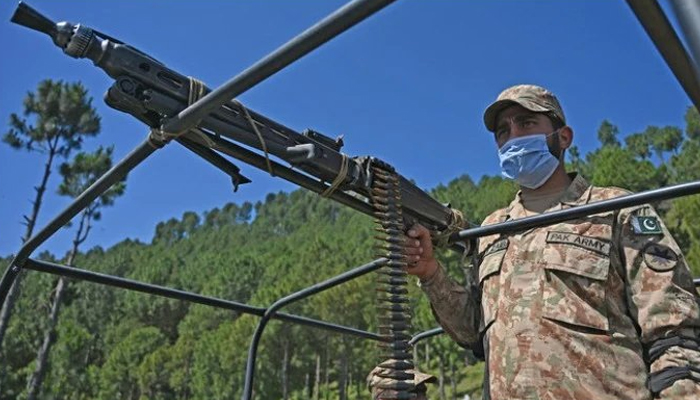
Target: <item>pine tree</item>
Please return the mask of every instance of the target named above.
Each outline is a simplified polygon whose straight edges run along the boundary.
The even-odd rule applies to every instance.
[[[37,220],[54,162],[58,158],[67,159],[72,152],[81,148],[84,137],[96,135],[100,130],[100,119],[85,88],[79,83],[70,84],[60,81],[55,82],[49,79],[39,83],[36,92],[29,92],[23,102],[24,110],[21,117],[13,112],[10,116],[10,130],[3,136],[3,141],[15,149],[22,149],[32,152],[37,152],[45,156],[45,166],[39,185],[35,187],[35,194],[30,215],[24,217],[26,229],[22,239],[23,244],[31,237]],[[20,275],[11,287],[0,313],[0,359],[2,359],[2,345],[14,305],[19,295],[22,275]]]
[[[63,180],[58,191],[60,195],[74,198],[78,196],[112,167],[112,159],[113,147],[106,148],[100,147],[95,153],[80,152],[70,163],[61,164],[60,170]],[[48,328],[47,326],[42,344],[37,354],[36,367],[29,380],[27,389],[28,393],[27,400],[34,400],[38,397],[47,368],[50,351],[55,339],[61,304],[68,288],[69,281],[62,275],[58,280],[53,292],[54,297],[50,311]],[[81,214],[70,251],[67,257],[66,265],[72,266],[81,244],[85,242],[90,232],[93,222],[101,220],[101,208],[112,205],[117,197],[121,196],[126,188],[123,181],[114,185],[99,197],[100,198],[87,206]]]

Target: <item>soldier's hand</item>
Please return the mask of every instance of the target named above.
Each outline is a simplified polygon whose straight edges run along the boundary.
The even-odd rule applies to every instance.
[[[422,280],[426,280],[433,276],[438,269],[438,265],[437,261],[434,257],[433,247],[430,233],[428,229],[419,224],[416,224],[408,230],[404,251],[407,256],[408,264],[407,272],[412,275],[416,276]]]

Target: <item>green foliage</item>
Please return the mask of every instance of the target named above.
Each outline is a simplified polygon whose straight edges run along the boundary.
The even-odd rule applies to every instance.
[[[372,219],[300,189],[289,193],[270,193],[264,202],[223,205],[200,215],[191,211],[157,225],[151,244],[128,239],[108,249],[97,248],[77,255],[75,263],[79,267],[265,308],[280,298],[374,259]],[[101,399],[188,399],[241,398],[248,347],[259,318],[255,316],[85,283],[71,282],[72,293],[62,314],[49,372],[42,393],[48,398]],[[255,382],[256,399],[363,399],[369,396],[363,380],[380,358],[376,343],[273,320],[266,329],[259,346]],[[606,120],[599,131],[603,145],[585,156],[571,148],[569,166],[583,172],[594,184],[618,186],[637,191],[700,178],[698,137],[695,133],[700,127],[696,111],[688,111],[684,137],[677,129],[651,127],[619,141],[617,128]],[[50,290],[56,278],[32,272],[8,336],[10,375],[3,385],[0,397],[15,398],[23,391],[43,326]],[[281,311],[377,332],[374,276],[365,276],[297,303]],[[471,395],[480,396],[484,365],[443,335],[420,342],[414,351],[418,368],[443,377],[444,389],[430,388],[431,398]],[[509,204],[518,188],[509,180],[486,176],[476,182],[465,175],[433,189],[433,196],[464,211],[466,218],[476,225],[494,210]],[[665,206],[665,219],[682,246],[695,274],[700,277],[700,197],[694,196],[675,200]],[[415,285],[409,285],[415,332],[430,329],[436,325],[428,302]],[[444,252],[439,256],[453,278],[464,281],[468,267],[453,253]]]
[[[29,92],[24,100],[23,118],[13,112],[10,116],[10,129],[3,137],[3,141],[16,149],[25,149],[30,152],[41,152],[46,158],[40,183],[34,186],[35,196],[32,202],[32,211],[24,217],[26,229],[22,237],[23,243],[31,237],[42,205],[43,199],[53,167],[53,163],[56,158],[68,158],[72,151],[80,149],[84,137],[96,135],[100,129],[100,120],[84,87],[79,83],[70,84],[59,81],[45,80],[39,83],[37,92]],[[0,358],[4,358],[2,346],[22,283],[24,275],[20,274],[11,287],[0,312]],[[0,380],[4,374],[5,365],[0,364]]]
[[[635,133],[630,135],[625,138],[625,142],[629,150],[634,156],[645,160],[651,157],[651,141],[649,137],[644,131],[640,133]]]
[[[673,172],[673,174],[670,179],[672,183],[678,183],[687,182],[700,179],[700,150],[700,138],[686,141],[682,144],[682,150],[677,154],[672,156],[670,160],[670,167]]]
[[[158,349],[167,343],[164,337],[156,327],[136,327],[127,329],[119,327],[123,335],[111,350],[100,372],[100,388],[97,399],[113,399],[117,398],[132,399],[149,398],[151,388],[145,387],[144,383],[151,383],[152,375],[153,359],[158,356]]]
[[[112,164],[112,148],[105,149],[101,147],[96,151],[92,153],[80,152],[70,162],[62,164],[60,170],[63,179],[58,191],[60,195],[76,197],[86,190],[90,186],[102,175],[110,169]],[[44,381],[46,369],[49,363],[49,359],[57,334],[61,331],[57,330],[61,307],[70,302],[69,290],[69,282],[66,278],[61,277],[54,288],[51,309],[49,316],[48,324],[44,330],[44,339],[37,355],[36,368],[30,377],[27,392],[27,399],[31,400],[39,398]],[[122,195],[125,189],[124,181],[115,184],[83,210],[79,218],[80,222],[74,236],[73,245],[65,262],[69,265],[73,264],[77,255],[79,247],[86,239],[89,233],[93,222],[100,219],[100,208],[112,205],[116,197]],[[62,332],[69,335],[69,340],[62,342],[62,346],[74,350],[66,355],[70,358],[80,353],[80,348],[70,341],[76,336],[91,337],[87,331],[69,321],[67,325],[75,329]],[[59,375],[59,383],[53,391],[61,391],[66,386],[65,381],[78,385],[84,385],[84,380],[69,380],[71,374]],[[70,365],[81,364],[79,358],[76,362],[67,364],[70,372]]]
[[[577,146],[573,145],[567,151],[570,160],[567,164],[567,171],[576,171],[580,173],[584,173],[585,161],[581,157],[580,151]]]
[[[634,191],[639,191],[658,187],[663,181],[663,177],[652,163],[647,160],[638,160],[629,149],[616,146],[608,146],[599,149],[593,153],[589,153],[587,157],[587,163],[593,167],[587,168],[590,180],[592,184],[600,186],[616,186],[625,188]]]
[[[23,118],[13,112],[10,116],[10,129],[3,138],[6,143],[15,148],[22,148],[32,151],[50,152],[53,145],[57,154],[67,158],[72,150],[80,149],[84,136],[91,136],[97,134],[100,129],[100,119],[95,110],[91,105],[92,99],[88,97],[87,91],[81,83],[70,84],[62,81],[55,82],[48,79],[39,83],[36,92],[29,92],[24,100],[24,109],[23,116],[31,119]]]
[[[678,148],[683,140],[682,130],[677,127],[667,126],[662,128],[654,126],[650,126],[646,129],[645,134],[648,138],[652,149],[657,156],[660,162],[665,162],[663,155],[664,153],[669,152],[677,153]]]
[[[676,199],[673,204],[667,215],[667,222],[669,229],[673,229],[675,236],[685,253],[686,259],[695,277],[700,277],[700,224],[696,221],[700,221],[700,196],[697,195]]]
[[[602,146],[619,146],[620,144],[617,138],[619,131],[618,127],[614,125],[608,120],[604,120],[601,124],[598,130],[597,135],[598,139]]]
[[[91,153],[83,152],[78,153],[71,161],[61,164],[59,171],[63,179],[58,189],[58,194],[64,196],[75,198],[95,182],[112,167],[113,146],[106,148],[100,146],[97,150]],[[92,216],[92,220],[99,220],[100,218],[96,208],[113,205],[115,199],[123,194],[126,186],[125,178],[121,181],[116,183],[96,200],[91,206],[95,211]]]
[[[470,177],[465,175],[450,182],[447,186],[439,185],[432,193],[435,198],[444,203],[450,203],[452,207],[463,211],[466,219],[474,224],[478,224],[489,214],[495,210],[507,206],[512,200],[514,195],[517,191],[517,185],[511,181],[498,176],[483,176],[478,184],[474,184]]]
[[[690,106],[687,110],[685,116],[686,127],[685,128],[685,132],[688,138],[695,141],[700,141],[700,115],[695,107]]]

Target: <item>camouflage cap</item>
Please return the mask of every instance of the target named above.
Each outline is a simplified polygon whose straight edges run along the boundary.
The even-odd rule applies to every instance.
[[[566,122],[564,113],[558,100],[554,94],[542,87],[534,85],[524,84],[510,87],[501,92],[496,100],[484,111],[484,123],[487,129],[492,132],[495,131],[498,114],[507,107],[517,104],[533,112],[551,112],[565,124]]]

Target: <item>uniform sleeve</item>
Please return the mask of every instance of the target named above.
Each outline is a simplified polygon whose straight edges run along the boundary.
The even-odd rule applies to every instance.
[[[691,273],[678,245],[651,206],[622,210],[618,218],[619,253],[627,282],[626,295],[631,316],[638,325],[650,372],[648,386],[655,396],[662,399],[700,399],[700,304]]]
[[[474,285],[468,282],[466,286],[461,285],[449,278],[440,264],[437,271],[429,280],[418,283],[429,299],[433,313],[437,321],[450,337],[462,346],[472,348],[478,341],[478,329],[480,317],[480,308],[478,290]]]

